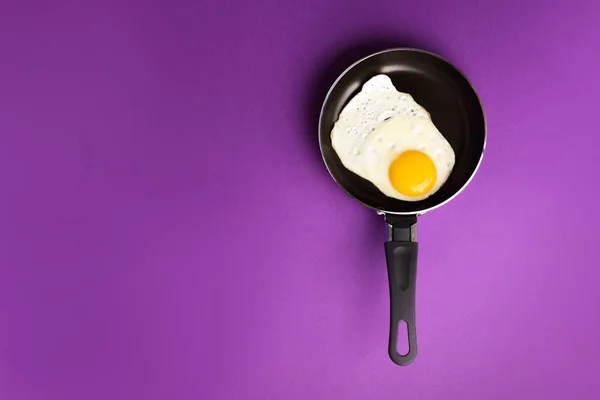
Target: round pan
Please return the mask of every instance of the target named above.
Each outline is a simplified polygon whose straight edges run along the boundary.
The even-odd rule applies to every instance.
[[[473,87],[464,75],[454,66],[442,58],[432,53],[416,49],[400,48],[388,50],[368,56],[352,65],[336,80],[326,97],[321,112],[319,126],[320,147],[324,161],[333,179],[352,197],[366,206],[385,213],[402,214],[420,214],[444,204],[458,194],[468,183],[481,162],[486,140],[486,127],[484,113],[479,99]],[[339,114],[348,101],[358,93],[366,81],[377,74],[385,74],[389,76],[397,90],[408,93],[430,113],[433,123],[449,142],[455,152],[456,162],[452,172],[445,184],[433,195],[421,201],[408,202],[390,198],[381,193],[373,184],[346,169],[332,147],[330,134]]]
[[[319,124],[319,139],[323,159],[331,175],[341,188],[357,201],[383,214],[390,229],[390,237],[385,246],[390,295],[390,329],[388,353],[393,362],[399,365],[407,365],[414,361],[416,354],[415,297],[418,244],[416,240],[416,216],[442,205],[452,199],[468,184],[481,162],[486,142],[486,123],[481,103],[474,89],[467,79],[456,67],[437,55],[419,49],[399,48],[376,53],[353,64],[336,80],[326,97],[321,112]],[[428,198],[417,202],[408,202],[390,198],[381,193],[373,184],[346,169],[332,147],[330,133],[344,106],[359,92],[366,81],[378,74],[385,74],[389,76],[397,90],[408,93],[430,113],[433,122],[453,148],[456,158],[455,165],[448,179],[437,192]],[[397,347],[401,322],[406,322],[405,334],[408,344],[408,351],[401,354]]]

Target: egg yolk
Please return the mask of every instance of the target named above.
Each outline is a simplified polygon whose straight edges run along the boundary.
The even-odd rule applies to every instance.
[[[420,151],[410,150],[402,153],[392,162],[389,168],[389,177],[392,187],[403,195],[412,197],[424,195],[432,189],[436,181],[436,169],[434,164],[430,157]]]

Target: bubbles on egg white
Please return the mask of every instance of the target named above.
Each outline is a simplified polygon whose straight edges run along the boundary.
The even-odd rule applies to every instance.
[[[394,114],[392,111],[388,110],[387,110],[383,112],[378,116],[377,121],[380,122],[384,121],[392,117]]]

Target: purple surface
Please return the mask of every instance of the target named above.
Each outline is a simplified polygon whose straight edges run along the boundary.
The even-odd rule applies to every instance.
[[[357,5],[338,0],[223,2],[201,0],[129,2],[43,2],[2,1],[0,8],[0,400],[191,399],[598,399],[600,395],[600,290],[598,157],[599,7],[591,2],[372,1]],[[480,93],[488,116],[488,149],[481,168],[471,185],[454,201],[420,219],[419,236],[421,245],[417,297],[419,356],[410,368],[395,367],[387,357],[388,293],[383,248],[386,233],[381,219],[347,198],[331,180],[321,162],[316,143],[317,112],[324,93],[339,70],[366,52],[390,45],[417,45],[442,54],[463,69]]]

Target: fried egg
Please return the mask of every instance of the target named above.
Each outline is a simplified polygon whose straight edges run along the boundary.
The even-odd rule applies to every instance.
[[[344,167],[372,183],[386,196],[406,201],[417,201],[428,197],[437,191],[445,183],[455,163],[455,155],[451,146],[431,121],[429,113],[408,94],[397,91],[387,75],[377,75],[365,83],[362,89],[343,109],[331,132],[332,145]]]

